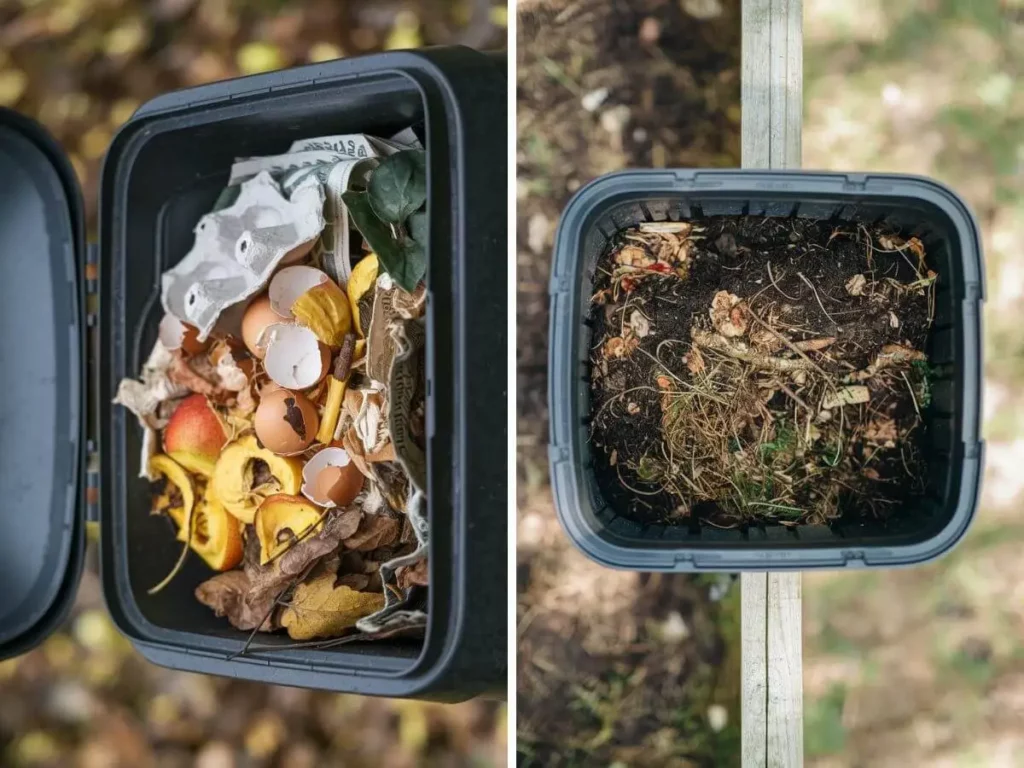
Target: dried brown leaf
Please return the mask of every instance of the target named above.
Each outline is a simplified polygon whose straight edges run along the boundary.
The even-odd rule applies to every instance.
[[[281,623],[287,630],[290,637],[296,640],[336,637],[355,625],[358,620],[382,608],[385,599],[381,593],[359,592],[347,586],[334,587],[335,577],[328,573],[318,578],[301,584],[296,588],[287,608],[282,612]]]
[[[397,570],[396,575],[397,583],[400,589],[404,590],[408,589],[412,586],[416,585],[425,587],[429,585],[429,569],[428,560],[425,558],[414,565],[402,567]]]
[[[362,573],[348,573],[337,576],[334,586],[346,586],[357,591],[365,590],[368,586],[370,582],[370,576]]]
[[[383,546],[389,546],[397,541],[400,533],[400,525],[398,519],[386,514],[380,514],[372,516],[366,516],[361,523],[357,532],[346,538],[342,542],[347,549],[365,552],[371,551]]]

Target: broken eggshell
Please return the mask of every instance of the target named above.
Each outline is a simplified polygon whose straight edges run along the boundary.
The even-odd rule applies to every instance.
[[[199,341],[206,339],[223,311],[260,291],[279,265],[301,258],[309,252],[325,225],[323,214],[324,194],[322,186],[313,180],[303,184],[287,199],[268,172],[263,172],[241,184],[238,198],[232,206],[204,216],[197,226],[194,247],[175,267],[163,273],[161,281],[161,302],[166,312],[197,328]]]
[[[308,266],[286,267],[277,273],[271,281],[268,293],[274,312],[313,331],[321,342],[332,347],[340,347],[346,335],[352,329],[352,317],[346,293],[322,271]]]
[[[322,271],[313,267],[300,265],[283,268],[274,275],[269,284],[268,295],[271,306],[276,314],[285,319],[293,320],[292,306],[298,298],[311,289],[329,280],[328,276]]]
[[[330,361],[330,350],[318,340],[316,336],[310,329],[295,325],[277,324],[267,329],[266,334],[268,339],[264,364],[266,372],[274,382],[286,389],[303,390],[313,386],[322,379],[326,372]]]
[[[172,314],[165,314],[159,325],[158,336],[161,343],[170,351],[182,350],[188,355],[198,355],[207,349],[209,343],[198,340],[198,331],[195,327],[182,322]]]
[[[320,451],[309,460],[303,468],[301,493],[316,504],[323,507],[345,506],[353,502],[363,488],[363,475],[352,461],[348,452],[342,448],[329,447]]]
[[[268,295],[264,294],[253,300],[245,310],[241,323],[241,331],[244,344],[251,354],[258,359],[263,359],[266,352],[266,331],[274,325],[282,323],[282,319],[273,309]]]

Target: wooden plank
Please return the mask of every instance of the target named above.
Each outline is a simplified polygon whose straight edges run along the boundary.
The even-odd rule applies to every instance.
[[[762,768],[767,765],[768,676],[767,645],[767,573],[742,573],[741,578],[741,722],[742,766]]]
[[[767,584],[767,751],[767,766],[786,768],[803,765],[802,586],[801,573],[768,573]]]
[[[802,626],[801,574],[787,573],[746,573],[742,575],[742,764],[746,768],[790,768],[803,765]],[[754,168],[796,168],[801,164],[802,92],[802,0],[742,0],[742,166]]]

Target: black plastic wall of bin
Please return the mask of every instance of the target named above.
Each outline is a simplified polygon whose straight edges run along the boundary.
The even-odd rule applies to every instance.
[[[570,538],[584,553],[607,566],[637,570],[718,571],[894,566],[926,562],[946,552],[962,537],[975,513],[984,451],[979,437],[981,406],[981,304],[984,292],[983,262],[977,225],[964,202],[948,188],[930,179],[897,175],[800,172],[679,170],[675,171],[630,171],[603,177],[580,190],[568,204],[559,226],[550,287],[551,309],[549,366],[550,464],[557,513]],[[615,233],[644,221],[683,220],[691,217],[741,214],[822,219],[836,223],[884,224],[924,240],[930,265],[938,274],[935,322],[926,351],[937,370],[931,407],[924,413],[930,447],[928,489],[919,504],[908,506],[885,521],[790,527],[771,525],[732,530],[639,524],[623,516],[603,499],[594,477],[588,433],[591,330],[586,323],[596,263]]]
[[[343,60],[209,85],[160,97],[143,106],[114,139],[103,167],[100,212],[100,361],[96,386],[101,428],[101,573],[107,603],[116,623],[151,661],[176,668],[274,683],[370,694],[456,700],[505,687],[505,569],[492,567],[506,558],[505,358],[474,366],[486,350],[505,347],[506,265],[505,167],[488,160],[506,155],[506,72],[494,57],[463,48],[440,48]],[[192,591],[210,572],[194,561],[158,596],[145,593],[172,565],[177,548],[162,521],[148,516],[149,484],[137,478],[141,436],[129,413],[109,405],[121,377],[135,375],[155,340],[160,315],[159,276],[190,249],[194,224],[212,205],[235,157],[279,153],[293,140],[318,135],[361,132],[383,135],[418,124],[428,152],[430,235],[428,286],[427,406],[429,515],[431,519],[429,625],[425,640],[386,640],[322,649],[259,651],[234,659],[247,637],[195,601]],[[287,638],[261,635],[258,645],[286,645]]]

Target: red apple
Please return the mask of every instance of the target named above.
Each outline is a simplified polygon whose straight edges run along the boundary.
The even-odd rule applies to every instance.
[[[228,439],[220,417],[204,395],[193,394],[182,401],[173,413],[163,435],[164,451],[187,470],[208,477],[212,475],[214,465]]]

